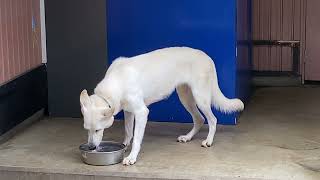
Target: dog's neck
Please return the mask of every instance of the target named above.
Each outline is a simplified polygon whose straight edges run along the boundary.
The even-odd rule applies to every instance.
[[[104,101],[106,105],[110,108],[113,106],[112,103],[111,103],[106,99],[100,95],[98,94],[94,94]]]
[[[102,88],[98,86],[96,86],[98,87],[94,90],[95,94],[106,102],[106,104],[113,107],[114,105],[115,110],[113,114],[114,115],[121,111],[120,96],[120,92],[116,90],[118,89],[108,88],[106,87]]]

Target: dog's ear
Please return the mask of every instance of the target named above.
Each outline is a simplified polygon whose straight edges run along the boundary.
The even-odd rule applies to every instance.
[[[89,102],[90,104],[90,99],[86,89],[85,89],[81,92],[80,97],[80,103],[82,107],[84,107],[88,106]]]

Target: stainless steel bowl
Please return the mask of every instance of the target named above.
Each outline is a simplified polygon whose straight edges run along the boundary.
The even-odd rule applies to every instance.
[[[79,149],[81,153],[81,157],[82,161],[88,164],[93,165],[110,165],[120,163],[123,159],[125,150],[125,146],[123,144],[111,141],[102,141],[97,149],[94,150],[90,150],[90,148],[88,144],[84,144],[80,145]]]

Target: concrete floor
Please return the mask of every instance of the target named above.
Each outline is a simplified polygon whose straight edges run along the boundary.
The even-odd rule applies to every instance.
[[[111,166],[99,167],[86,165],[81,162],[78,150],[78,145],[86,140],[86,131],[82,129],[82,121],[78,119],[63,118],[59,119],[44,119],[0,146],[0,177],[10,177],[19,172],[28,172],[34,174],[39,172],[43,175],[53,174],[61,178],[65,173],[67,178],[74,175],[73,179],[101,179],[105,178],[114,179],[150,178],[159,179],[279,179],[287,180],[292,179],[304,180],[309,179],[320,179],[320,88],[311,88],[295,87],[285,88],[266,88],[258,89],[240,119],[240,123],[236,126],[218,126],[213,148],[200,148],[201,141],[207,136],[208,128],[204,127],[192,142],[182,144],[175,141],[178,136],[187,132],[193,126],[189,124],[161,123],[149,122],[139,158],[135,165],[127,167],[120,164]],[[123,137],[123,123],[118,121],[112,129],[106,131],[105,138],[120,141]]]

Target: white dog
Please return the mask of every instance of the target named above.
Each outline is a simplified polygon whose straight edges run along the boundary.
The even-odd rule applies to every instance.
[[[208,121],[209,131],[207,138],[202,143],[202,147],[208,147],[212,145],[216,129],[217,120],[210,109],[212,105],[221,111],[228,113],[243,110],[244,106],[243,102],[238,99],[229,99],[224,96],[219,88],[217,78],[215,66],[211,58],[202,51],[186,47],[174,47],[170,48],[166,48],[129,58],[121,57],[116,59],[109,68],[103,80],[99,83],[95,89],[95,94],[88,96],[87,91],[83,90],[80,96],[81,110],[84,117],[84,128],[88,130],[88,143],[97,147],[100,143],[102,139],[104,129],[110,127],[113,123],[114,117],[119,111],[124,110],[125,118],[125,138],[123,144],[129,146],[133,136],[132,149],[130,153],[123,161],[123,165],[131,165],[135,163],[140,149],[149,112],[148,105],[161,100],[167,97],[176,89],[180,100],[193,119],[194,125],[191,131],[185,135],[178,137],[178,142],[186,142],[191,140],[194,135],[198,132],[204,123],[204,119],[200,113],[198,108],[202,111]]]

